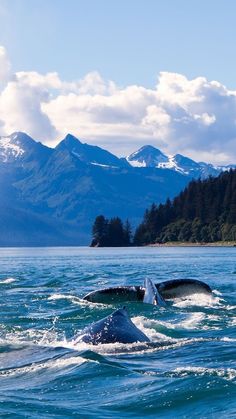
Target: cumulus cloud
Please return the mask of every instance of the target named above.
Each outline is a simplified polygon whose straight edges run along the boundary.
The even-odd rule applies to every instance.
[[[3,46],[0,46],[0,89],[8,79],[10,75],[11,66],[5,49]]]
[[[54,138],[56,131],[49,118],[41,109],[41,104],[48,100],[48,91],[38,86],[32,86],[16,77],[15,80],[8,82],[0,97],[0,117],[3,122],[4,120],[4,129],[5,133],[10,133],[14,131],[24,131],[37,138],[48,139]]]
[[[41,75],[36,72],[24,72],[12,73],[10,63],[8,59],[4,48],[0,46],[0,85],[1,89],[0,96],[0,126],[1,134],[8,134],[14,131],[25,131],[34,137],[44,140],[54,139],[58,133],[47,115],[42,111],[42,104],[51,99],[53,89],[61,89],[61,82],[58,77],[57,73],[49,73],[45,75]]]
[[[83,79],[70,82],[61,80],[58,73],[39,74],[38,72],[19,72],[11,75],[9,61],[3,48],[0,48],[0,78],[3,88],[0,94],[0,129],[2,133],[9,133],[16,130],[22,130],[50,145],[58,141],[66,134],[70,132],[87,142],[102,146],[119,155],[125,155],[146,144],[151,144],[170,154],[182,153],[199,161],[203,160],[215,163],[235,163],[236,157],[236,91],[231,91],[219,82],[209,81],[202,76],[191,80],[180,74],[165,72],[160,73],[156,85],[151,89],[135,85],[120,87],[113,82],[104,80],[98,72],[94,71],[86,75]]]

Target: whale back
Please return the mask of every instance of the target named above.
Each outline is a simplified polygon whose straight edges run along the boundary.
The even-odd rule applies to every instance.
[[[116,310],[110,315],[98,321],[93,323],[89,326],[84,329],[75,339],[75,343],[83,342],[95,345],[100,344],[109,343],[113,343],[117,342],[122,343],[149,342],[149,338],[139,329],[136,327],[129,317],[126,308]]]

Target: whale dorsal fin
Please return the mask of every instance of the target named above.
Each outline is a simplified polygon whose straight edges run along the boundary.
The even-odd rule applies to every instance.
[[[123,306],[122,308],[116,310],[112,315],[113,317],[118,315],[122,315],[123,316],[128,317],[128,313],[126,307],[127,306]]]
[[[144,293],[143,302],[155,305],[165,306],[166,304],[164,300],[159,293],[155,285],[150,278],[146,278],[144,282]]]

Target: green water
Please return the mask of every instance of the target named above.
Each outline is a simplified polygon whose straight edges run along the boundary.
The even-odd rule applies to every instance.
[[[70,417],[93,418],[190,418],[236,418],[236,248],[137,248],[101,249],[79,248],[50,248],[46,249],[0,249],[0,418],[65,418]],[[93,304],[82,301],[80,297],[92,290],[113,285],[141,285],[146,276],[157,282],[177,278],[191,278],[203,280],[211,286],[214,292],[212,297],[197,295],[191,298],[168,302],[166,307],[161,308],[141,303],[128,303],[127,308],[133,321],[151,340],[154,345],[142,344],[111,344],[94,346],[83,344],[75,345],[73,338],[83,327],[111,313],[118,306]]]

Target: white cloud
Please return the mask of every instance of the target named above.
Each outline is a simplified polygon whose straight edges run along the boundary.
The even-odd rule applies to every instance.
[[[9,59],[8,59],[6,51],[4,47],[2,46],[0,46],[0,91],[5,82],[6,83],[9,78],[10,74],[11,67]]]
[[[52,139],[56,136],[56,131],[47,115],[41,110],[41,104],[49,98],[47,90],[37,86],[33,86],[20,80],[16,76],[16,79],[9,82],[0,96],[0,118],[4,123],[4,133],[6,134],[15,131],[24,131],[36,138],[48,140]]]
[[[88,142],[102,146],[119,155],[125,155],[145,144],[152,144],[171,154],[181,153],[198,160],[203,160],[219,163],[236,162],[236,92],[228,90],[225,86],[216,81],[208,81],[204,76],[190,80],[180,74],[165,72],[159,74],[157,85],[152,89],[134,85],[120,88],[113,81],[105,81],[98,72],[94,71],[86,75],[83,79],[70,82],[62,81],[57,73],[40,74],[36,72],[19,72],[15,74],[10,74],[10,64],[4,48],[0,48],[0,82],[4,88],[0,94],[0,127],[2,133],[9,133],[16,130],[22,130],[49,144],[53,144],[66,134],[70,132]]]
[[[13,75],[10,70],[10,63],[6,56],[6,52],[4,48],[0,46],[0,85],[2,89],[0,96],[0,126],[2,134],[8,134],[14,131],[24,131],[36,138],[44,140],[50,140],[55,138],[58,133],[47,115],[42,110],[42,103],[47,102],[52,96],[51,90],[61,88],[61,81],[56,73],[49,73],[45,75],[41,75],[36,72],[19,72]]]

